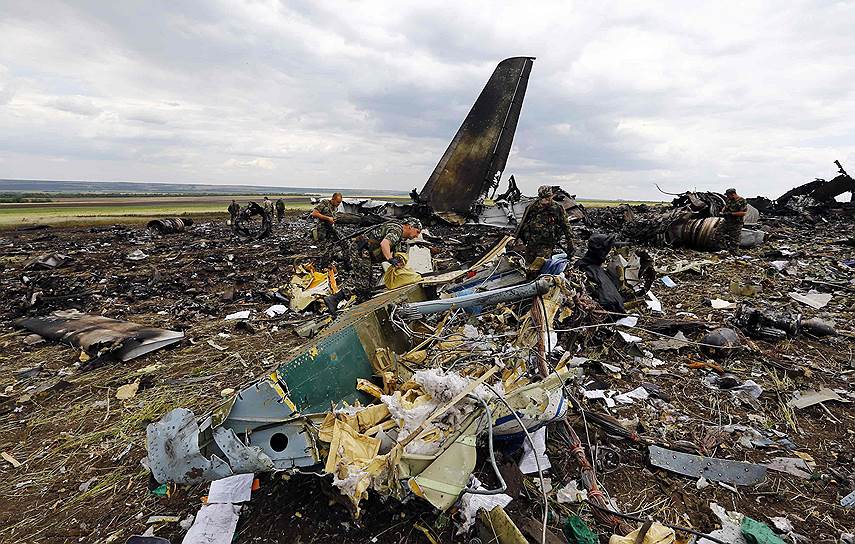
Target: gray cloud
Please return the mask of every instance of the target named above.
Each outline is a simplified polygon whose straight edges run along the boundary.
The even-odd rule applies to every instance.
[[[711,188],[738,183],[743,193],[776,195],[789,186],[819,176],[833,176],[832,160],[855,163],[855,88],[855,43],[849,37],[855,15],[845,3],[824,2],[688,5],[684,3],[572,5],[561,1],[523,5],[480,2],[403,5],[384,2],[343,3],[324,1],[56,2],[6,3],[0,25],[0,127],[0,177],[102,179],[393,188],[422,186],[498,60],[515,55],[537,56],[508,168],[529,192],[543,182],[561,182],[583,197],[657,198],[655,186]]]

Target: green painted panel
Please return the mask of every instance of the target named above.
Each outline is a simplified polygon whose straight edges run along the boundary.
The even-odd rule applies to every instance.
[[[280,381],[286,385],[287,392],[300,413],[306,414],[327,412],[332,404],[337,404],[341,401],[352,403],[358,400],[364,403],[370,400],[368,396],[356,390],[356,378],[370,378],[373,373],[370,361],[353,326],[348,326],[324,337],[314,344],[317,349],[316,354],[313,349],[305,350],[293,360],[280,366],[276,371]]]

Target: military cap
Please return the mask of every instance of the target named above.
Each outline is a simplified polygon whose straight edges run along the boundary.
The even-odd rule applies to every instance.
[[[728,188],[727,190],[726,188],[725,194],[734,194],[737,192],[735,188]]]
[[[416,218],[408,218],[403,221],[403,225],[408,225],[418,230],[422,230],[423,229],[422,224],[420,220]]]
[[[552,196],[552,189],[551,187],[547,185],[543,185],[538,188],[538,197],[541,198],[545,198],[551,196]]]

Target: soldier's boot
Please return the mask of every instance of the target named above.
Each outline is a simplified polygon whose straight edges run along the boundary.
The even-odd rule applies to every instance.
[[[344,290],[337,291],[339,292],[324,297],[323,300],[328,310],[332,315],[336,315],[338,310],[338,306],[340,302],[346,299],[346,294]]]

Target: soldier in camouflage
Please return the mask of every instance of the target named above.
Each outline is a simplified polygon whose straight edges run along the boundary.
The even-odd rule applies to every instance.
[[[352,278],[352,290],[360,300],[368,299],[375,284],[373,265],[387,261],[391,266],[402,267],[406,264],[395,256],[404,240],[418,238],[423,227],[419,219],[409,218],[401,222],[391,221],[376,226],[354,239],[350,249],[350,258]],[[341,291],[324,299],[331,313],[335,313],[338,303],[346,297],[345,291]]]
[[[539,257],[550,259],[563,234],[566,241],[565,249],[568,255],[572,255],[573,251],[572,233],[569,224],[567,214],[563,207],[552,199],[552,189],[548,186],[541,186],[538,191],[538,199],[527,207],[517,232],[517,237],[526,244],[526,262],[529,266]]]
[[[337,217],[337,210],[342,201],[342,194],[337,192],[332,195],[331,199],[322,201],[311,211],[311,217],[317,219],[315,227],[312,230],[312,239],[316,242],[324,242],[328,240],[336,239],[335,225]]]
[[[747,210],[747,203],[745,199],[738,195],[735,188],[730,188],[725,191],[726,199],[725,208],[721,214],[725,221],[722,230],[723,241],[726,248],[731,252],[735,252],[739,246],[741,232]]]

